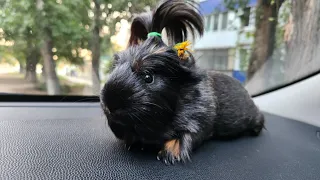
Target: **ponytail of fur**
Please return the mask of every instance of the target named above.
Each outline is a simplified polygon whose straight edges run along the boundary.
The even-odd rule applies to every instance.
[[[171,46],[177,43],[187,40],[188,36],[188,30],[194,38],[197,32],[201,37],[203,34],[203,20],[201,16],[197,7],[193,1],[177,0],[166,0],[159,5],[153,12],[143,13],[138,16],[134,18],[131,27],[131,35],[129,41],[129,46],[131,46],[139,44],[147,39],[148,33],[152,32],[156,32],[161,33],[165,29],[167,35],[169,46]]]
[[[129,41],[129,46],[140,44],[140,42],[146,40],[147,38],[147,34],[151,31],[152,27],[152,13],[150,12],[146,12],[148,13],[142,13],[133,19],[131,26],[131,33]]]

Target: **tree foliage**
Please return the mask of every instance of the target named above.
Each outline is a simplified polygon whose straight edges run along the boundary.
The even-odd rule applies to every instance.
[[[50,56],[57,62],[64,61],[73,64],[82,65],[84,57],[81,54],[83,49],[92,49],[94,44],[98,44],[98,51],[92,52],[91,56],[96,57],[92,64],[96,63],[100,64],[100,53],[110,55],[119,48],[109,40],[119,31],[119,23],[124,20],[130,21],[134,13],[139,13],[154,6],[157,0],[147,0],[143,1],[139,0],[50,0],[4,0],[0,2],[0,26],[3,31],[2,38],[15,42],[12,47],[0,47],[0,54],[9,54],[20,62],[23,66],[28,67],[30,55],[43,47],[43,41],[46,36],[45,31],[50,29],[50,41],[52,45]],[[43,64],[43,56],[34,56],[37,60],[32,62]]]
[[[236,11],[237,13],[237,11],[242,9],[246,7],[249,2],[249,0],[224,0],[224,4],[225,4],[227,9],[232,11]]]
[[[129,21],[133,13],[137,12],[141,12],[146,6],[151,4],[151,7],[157,1],[153,0],[140,1],[136,0],[131,1],[123,0],[114,1],[106,0],[92,0],[89,12],[89,16],[92,20],[91,26],[90,28],[92,33],[91,36],[90,45],[92,53],[92,78],[93,86],[92,88],[93,94],[98,94],[100,90],[100,86],[101,82],[100,77],[100,56],[102,49],[106,53],[112,53],[116,45],[112,45],[111,38],[119,30],[120,26],[120,21],[125,19]],[[104,32],[101,39],[101,35],[103,28],[107,28],[107,32]]]
[[[272,56],[274,51],[281,43],[277,37],[282,36],[283,31],[279,30],[278,22],[278,18],[279,10],[281,6],[285,0],[257,0],[255,15],[256,18],[255,23],[255,32],[253,33],[254,41],[252,45],[252,49],[251,54],[249,60],[248,74],[248,79],[251,79],[252,77],[262,66]],[[241,10],[243,11],[247,6],[248,0],[223,0],[228,9],[236,11]],[[239,19],[243,20],[241,15]]]
[[[45,1],[42,13],[42,18],[41,23],[36,24],[38,29],[42,29],[45,27],[50,28],[52,32],[53,43],[54,49],[54,54],[57,55],[59,59],[63,60],[67,60],[74,64],[82,64],[83,60],[80,56],[79,48],[81,49],[88,48],[88,43],[89,29],[85,27],[87,27],[91,20],[86,16],[83,15],[86,14],[89,5],[88,1],[76,0],[69,1],[55,0],[48,0],[50,1]]]
[[[44,4],[43,11],[43,18],[39,23],[37,15],[36,4],[36,0],[7,0],[1,8],[0,21],[0,26],[4,32],[4,38],[7,40],[13,40],[17,44],[27,43],[27,39],[31,40],[34,45],[39,45],[39,39],[41,37],[39,30],[43,27],[47,26],[51,28],[53,37],[55,52],[53,53],[61,59],[66,59],[72,63],[81,64],[82,60],[78,53],[73,53],[72,49],[78,50],[78,48],[87,48],[88,42],[89,30],[85,27],[91,20],[86,16],[89,5],[88,1],[76,0],[69,1],[49,0]],[[24,52],[20,45],[12,47]],[[23,47],[27,48],[27,44]]]

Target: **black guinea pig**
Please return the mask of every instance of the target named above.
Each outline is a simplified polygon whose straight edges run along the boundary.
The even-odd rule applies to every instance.
[[[187,37],[187,28],[192,35],[203,34],[203,20],[195,5],[191,2],[181,0],[170,0],[162,2],[152,13],[144,13],[134,18],[131,28],[131,35],[127,49],[114,55],[114,66],[109,78],[101,92],[101,106],[107,117],[108,125],[117,138],[124,140],[128,147],[136,143],[149,144],[161,147],[157,158],[167,164],[181,161],[185,162],[191,159],[191,152],[205,141],[214,138],[222,138],[237,137],[244,134],[259,135],[264,125],[264,118],[243,86],[236,80],[226,75],[214,72],[208,72],[200,69],[196,66],[194,56],[183,47],[180,52],[174,45],[185,41]],[[167,46],[163,41],[160,32],[165,28],[169,42]]]

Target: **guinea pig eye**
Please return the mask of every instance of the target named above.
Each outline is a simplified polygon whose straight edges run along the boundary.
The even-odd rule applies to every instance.
[[[144,77],[144,81],[147,83],[152,83],[154,79],[153,80],[153,75],[152,74],[147,72],[148,73],[145,73]]]

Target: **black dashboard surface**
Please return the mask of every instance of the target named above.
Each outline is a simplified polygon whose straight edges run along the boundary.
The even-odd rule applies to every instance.
[[[303,180],[320,179],[320,133],[320,128],[272,115],[266,113],[266,128],[260,136],[255,138],[243,138],[231,141],[209,141],[193,154],[192,162],[185,165],[177,164],[173,166],[167,166],[156,159],[156,153],[150,153],[128,152],[120,142],[115,138],[106,125],[104,117],[98,105],[94,103],[86,105],[71,104],[63,105],[48,105],[39,103],[30,105],[17,105],[13,104],[1,105],[0,110],[0,179],[140,179],[213,179],[226,180],[235,179],[258,180],[263,179],[267,180],[274,179]]]

